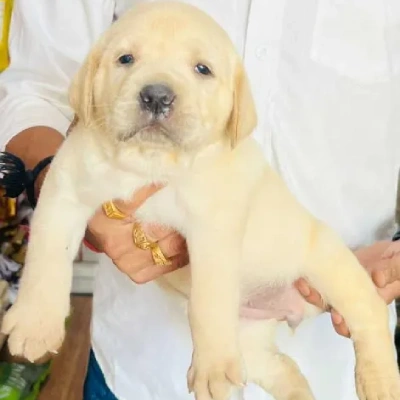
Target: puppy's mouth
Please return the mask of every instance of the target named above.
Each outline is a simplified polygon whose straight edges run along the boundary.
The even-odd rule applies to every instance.
[[[175,136],[162,120],[154,118],[144,124],[140,124],[127,132],[121,133],[119,136],[119,140],[123,142],[128,142],[132,140],[143,142],[153,143],[151,144],[160,143],[171,142],[176,143],[174,138]]]

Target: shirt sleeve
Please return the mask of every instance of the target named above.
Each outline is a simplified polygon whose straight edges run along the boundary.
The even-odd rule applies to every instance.
[[[4,149],[5,145],[19,132],[32,126],[45,126],[53,128],[64,134],[74,116],[68,102],[68,91],[71,80],[93,44],[99,36],[113,21],[115,4],[113,0],[70,0],[66,1],[42,0],[15,0],[9,38],[10,65],[0,76],[0,148]]]

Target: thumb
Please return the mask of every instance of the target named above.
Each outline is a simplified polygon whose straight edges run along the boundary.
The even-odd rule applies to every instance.
[[[114,201],[115,206],[123,213],[129,216],[137,210],[146,200],[157,192],[165,186],[153,184],[151,185],[145,186],[135,191],[130,201],[118,200]]]

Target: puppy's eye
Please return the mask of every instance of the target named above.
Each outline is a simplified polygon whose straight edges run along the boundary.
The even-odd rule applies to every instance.
[[[124,54],[118,58],[118,63],[122,65],[126,65],[133,64],[135,60],[132,54]]]
[[[212,74],[211,70],[210,69],[207,65],[201,64],[200,63],[195,66],[195,71],[200,74],[203,75],[207,76]]]

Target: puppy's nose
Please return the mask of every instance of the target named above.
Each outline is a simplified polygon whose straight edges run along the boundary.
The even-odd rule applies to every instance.
[[[152,113],[156,115],[168,112],[170,109],[175,99],[175,95],[173,91],[167,86],[162,84],[154,84],[152,85],[148,85],[143,88],[140,93],[140,104],[143,109]]]

